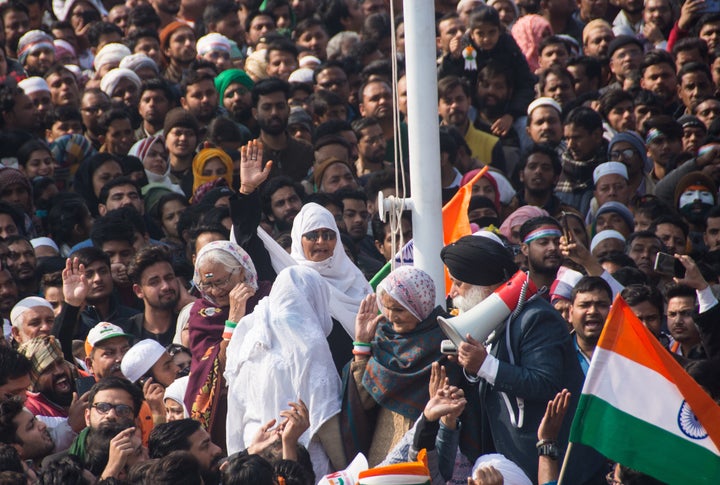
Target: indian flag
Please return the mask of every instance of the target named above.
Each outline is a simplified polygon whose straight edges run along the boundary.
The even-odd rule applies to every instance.
[[[570,441],[582,443],[595,449],[607,457],[671,485],[704,484],[720,484],[720,408],[682,368],[642,324],[619,295],[615,300],[594,353],[571,428]]]

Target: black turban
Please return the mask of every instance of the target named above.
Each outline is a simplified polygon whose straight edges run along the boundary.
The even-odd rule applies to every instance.
[[[482,286],[490,286],[504,282],[517,272],[518,268],[510,251],[500,244],[487,237],[479,236],[466,236],[441,249],[441,257],[453,278],[465,283]]]

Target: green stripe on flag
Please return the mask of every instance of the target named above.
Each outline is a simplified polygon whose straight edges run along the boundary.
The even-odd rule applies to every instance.
[[[717,485],[720,481],[720,457],[700,445],[693,443],[690,438],[684,439],[656,426],[617,409],[607,402],[593,395],[583,394],[580,398],[576,414],[571,428],[570,441],[582,443],[595,449],[610,459],[672,485]],[[677,420],[677,414],[667,419]]]
[[[372,278],[369,283],[373,289],[373,291],[376,291],[378,285],[391,271],[391,263],[389,260]]]

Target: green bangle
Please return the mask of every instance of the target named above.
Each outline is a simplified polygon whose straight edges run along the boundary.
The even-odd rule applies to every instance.
[[[237,322],[233,322],[229,320],[226,320],[225,325],[226,327],[230,327],[235,328],[237,326]]]
[[[354,341],[353,344],[355,346],[371,347],[371,344],[366,342],[362,342]]]

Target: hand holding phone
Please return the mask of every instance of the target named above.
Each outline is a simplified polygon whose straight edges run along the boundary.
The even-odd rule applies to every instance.
[[[655,259],[654,270],[658,273],[668,276],[679,278],[683,278],[685,275],[685,267],[681,262],[672,255],[666,253],[658,252]]]

